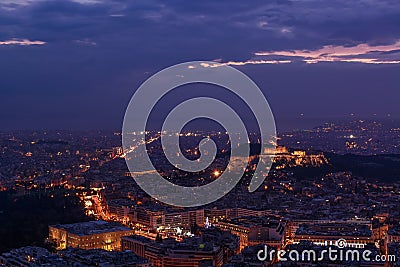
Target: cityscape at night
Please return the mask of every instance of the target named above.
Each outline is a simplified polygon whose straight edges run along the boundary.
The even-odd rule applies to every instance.
[[[395,0],[286,0],[256,1],[62,0],[0,0],[0,266],[9,267],[70,266],[199,267],[314,266],[350,267],[400,267],[400,74],[400,2]]]

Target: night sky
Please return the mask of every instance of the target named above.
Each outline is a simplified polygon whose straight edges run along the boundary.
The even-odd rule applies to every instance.
[[[163,1],[145,0],[134,1],[122,0],[0,0],[0,129],[120,129],[126,107],[136,88],[149,77],[164,68],[181,62],[197,60],[213,60],[236,67],[251,77],[263,90],[275,114],[278,127],[284,129],[303,127],[334,119],[357,117],[368,118],[400,118],[399,100],[400,96],[400,0],[318,0],[234,1],[204,0],[200,1],[176,0]]]

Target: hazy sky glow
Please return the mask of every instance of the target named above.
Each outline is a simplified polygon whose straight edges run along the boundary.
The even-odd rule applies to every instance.
[[[278,126],[283,121],[320,120],[344,117],[352,113],[362,117],[400,117],[398,102],[400,95],[400,3],[396,0],[336,0],[214,1],[210,0],[198,1],[173,0],[169,1],[142,0],[136,1],[111,0],[1,0],[0,5],[0,129],[83,128],[120,128],[125,108],[136,87],[147,78],[164,67],[187,61],[200,60],[212,60],[219,64],[233,65],[249,75],[264,91],[276,116]]]

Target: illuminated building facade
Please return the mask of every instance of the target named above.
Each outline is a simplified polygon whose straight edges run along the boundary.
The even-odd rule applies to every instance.
[[[284,225],[278,218],[256,217],[242,217],[224,221],[220,221],[217,226],[222,230],[229,231],[233,234],[239,236],[239,247],[240,251],[249,246],[253,246],[259,244],[265,244],[274,247],[278,248],[281,246],[284,229]]]
[[[331,222],[327,223],[305,224],[300,225],[295,234],[293,241],[295,244],[304,241],[309,241],[315,244],[320,245],[329,245],[334,244],[339,240],[345,240],[348,247],[361,248],[368,244],[373,244],[374,242],[371,224],[350,223],[342,222]]]
[[[102,221],[93,221],[89,222],[79,223],[74,224],[58,225],[49,226],[49,239],[55,242],[57,246],[57,249],[65,249],[69,247],[75,248],[88,249],[120,250],[121,244],[121,237],[134,234],[134,230],[123,226],[117,223],[113,223]]]
[[[203,243],[199,240],[195,239],[192,240],[188,239],[182,242],[176,242],[175,240],[165,239],[161,242],[155,242],[145,237],[134,235],[136,236],[123,237],[121,242],[123,250],[130,250],[139,256],[147,259],[151,262],[152,266],[161,267],[181,267],[215,266],[219,267],[223,265],[223,250],[218,246],[214,246],[209,243]]]

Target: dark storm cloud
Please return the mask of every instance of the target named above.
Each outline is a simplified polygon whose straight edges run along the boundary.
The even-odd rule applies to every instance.
[[[3,10],[2,21],[3,29],[1,39],[27,37],[35,39],[41,38],[48,42],[65,42],[89,39],[98,44],[111,45],[119,41],[127,46],[132,45],[139,45],[143,42],[153,42],[152,46],[144,46],[140,48],[162,47],[194,50],[204,58],[206,51],[209,59],[213,57],[224,57],[224,60],[242,60],[251,58],[252,52],[288,49],[314,49],[327,45],[356,45],[362,43],[393,43],[400,38],[397,31],[400,21],[400,3],[391,1],[314,1],[310,0],[298,1],[254,1],[250,4],[244,1],[188,1],[174,0],[166,2],[156,1],[65,1],[14,1],[18,3],[26,3],[11,11]],[[226,50],[225,44],[235,43]]]
[[[320,86],[328,74],[318,68],[330,69],[333,76],[343,74],[337,66],[347,65],[348,71],[356,70],[359,80],[344,79],[338,98],[344,96],[350,85],[343,83],[350,80],[352,88],[366,88],[367,93],[375,93],[370,85],[372,77],[361,79],[363,73],[370,74],[370,70],[363,69],[369,59],[375,59],[373,68],[376,73],[388,73],[387,68],[397,70],[395,66],[374,66],[379,62],[394,63],[400,59],[396,44],[400,37],[400,2],[393,0],[376,1],[368,0],[347,1],[343,0],[326,1],[308,0],[247,1],[237,0],[222,1],[150,0],[129,1],[121,0],[1,0],[0,8],[0,96],[4,101],[0,107],[1,120],[10,127],[24,128],[24,123],[31,123],[28,127],[35,128],[36,123],[50,127],[58,127],[57,118],[72,125],[84,125],[89,117],[93,128],[108,125],[117,128],[123,115],[124,107],[135,88],[150,75],[167,66],[189,60],[217,60],[222,63],[239,66],[252,74],[254,79],[263,82],[268,71],[277,74],[268,77],[277,90],[269,93],[274,100],[284,98],[299,82],[283,83],[286,88],[280,88],[277,79],[284,79],[289,74],[296,81],[305,69],[319,76],[315,79]],[[304,63],[308,54],[317,54],[328,54],[334,63],[319,63],[311,67]],[[288,117],[299,112],[299,104],[291,103],[291,107],[285,108],[278,106],[274,110]],[[363,53],[337,54],[342,47],[347,48],[368,47]],[[307,97],[317,91],[320,95],[324,90],[310,86],[301,88]],[[385,89],[397,96],[395,82],[397,78],[391,78]],[[304,106],[310,105],[310,100],[304,97]],[[359,106],[360,112],[367,113],[367,109]],[[335,113],[333,109],[321,113]],[[393,111],[393,107],[389,106],[386,112]],[[310,59],[321,59],[320,55]]]

